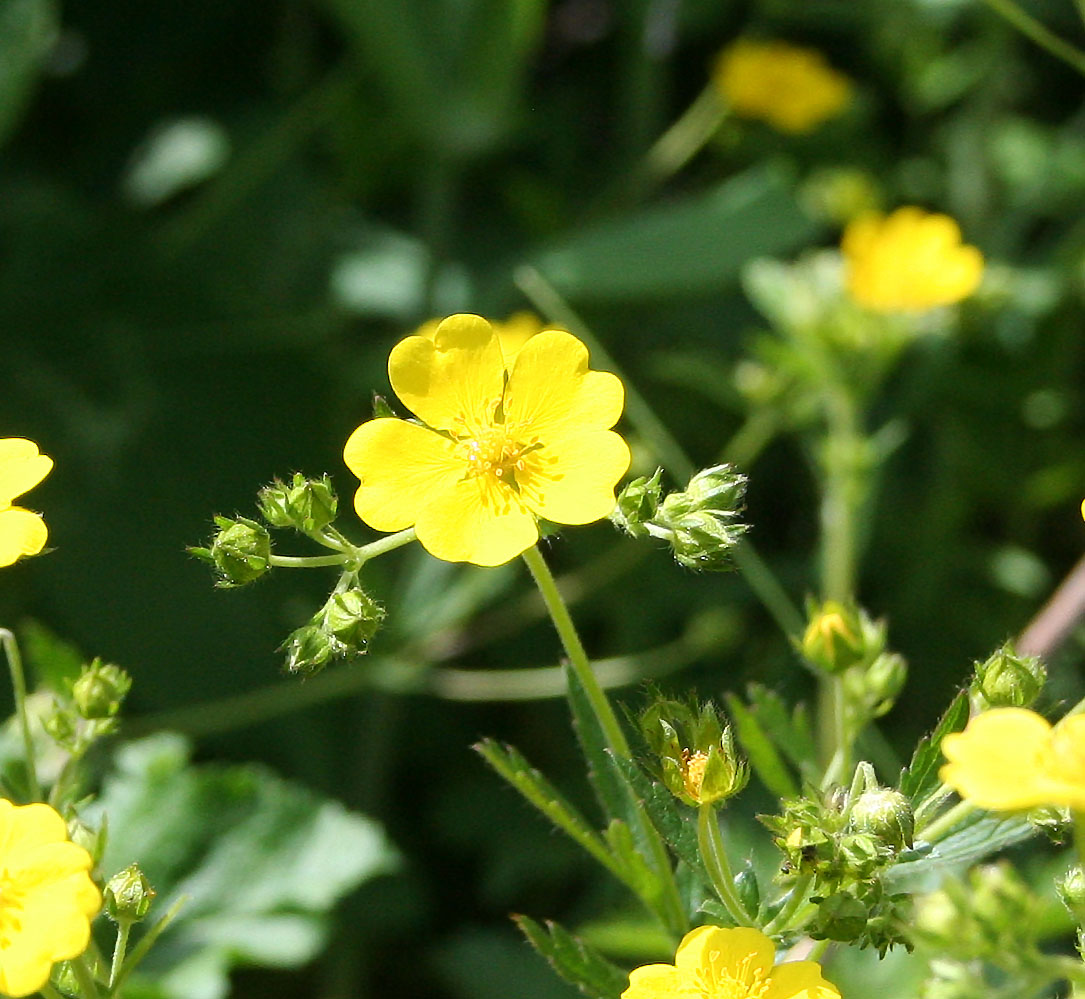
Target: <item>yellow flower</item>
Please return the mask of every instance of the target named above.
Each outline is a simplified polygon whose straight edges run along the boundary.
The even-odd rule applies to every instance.
[[[630,973],[630,985],[622,994],[622,999],[840,999],[839,991],[822,977],[820,965],[811,961],[798,961],[774,965],[775,950],[772,941],[758,930],[750,928],[725,929],[712,926],[702,926],[688,933],[679,945],[674,965],[655,964],[637,968]]]
[[[874,212],[864,213],[849,224],[844,233],[841,247],[845,262],[845,280],[851,297],[861,305],[879,312],[920,311],[957,302],[970,295],[979,286],[984,266],[982,254],[976,247],[962,244],[960,230],[956,222],[946,215],[928,213],[917,207],[905,206],[886,217]]]
[[[513,314],[503,321],[489,321],[498,339],[505,365],[506,370],[511,370],[521,349],[528,339],[547,328],[551,330],[555,327],[544,327],[538,316],[529,311],[521,311]],[[432,341],[442,320],[434,319],[424,323],[415,333]]]
[[[0,438],[0,567],[11,565],[21,557],[36,554],[44,547],[48,534],[45,523],[39,515],[23,508],[12,505],[12,501],[42,481],[53,467],[52,459],[39,453],[36,443],[20,438]]]
[[[393,391],[426,426],[388,417],[365,422],[350,437],[343,451],[346,464],[360,480],[354,506],[361,520],[380,531],[397,531],[414,525],[420,543],[437,558],[489,566],[506,563],[538,540],[537,516],[561,524],[585,524],[606,517],[615,505],[614,486],[628,469],[631,453],[620,436],[610,430],[621,414],[625,396],[621,381],[613,374],[588,370],[588,349],[568,332],[547,330],[528,339],[507,376],[499,342],[490,324],[479,316],[460,314],[442,321],[431,340],[417,335],[402,340],[390,353],[388,368]]]
[[[54,962],[75,958],[87,948],[90,938],[90,922],[101,906],[101,896],[88,875],[92,862],[87,851],[69,841],[64,820],[52,807],[40,803],[18,806],[0,798],[0,993],[14,997],[28,996],[46,985]]]
[[[940,746],[948,762],[940,769],[940,778],[967,800],[980,807],[993,810],[1026,809],[1042,805],[1067,806],[1078,811],[1085,811],[1085,715],[1070,715],[1054,726],[1036,713],[1024,708],[1005,707],[992,709],[973,718],[963,732],[946,735]]]
[[[851,86],[846,77],[830,67],[820,52],[780,42],[738,39],[721,53],[714,71],[714,81],[725,102],[737,115],[763,120],[782,131],[792,133],[808,132],[841,111],[850,98]]]

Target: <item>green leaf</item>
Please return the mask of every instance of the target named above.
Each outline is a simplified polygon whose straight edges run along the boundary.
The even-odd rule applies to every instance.
[[[179,918],[162,936],[135,974],[133,992],[152,979],[167,999],[218,999],[228,992],[228,971],[241,963],[294,968],[311,960],[325,943],[327,914],[337,900],[367,879],[394,870],[398,857],[377,824],[280,779],[258,766],[192,767],[187,742],[177,735],[162,734],[125,746],[117,753],[116,770],[104,783],[101,796],[86,816],[109,815],[109,837],[101,868],[107,876],[137,861],[158,894],[149,922],[183,896],[188,898]]]
[[[899,789],[916,804],[938,785],[937,773],[941,762],[941,742],[945,735],[962,730],[967,723],[969,715],[969,704],[967,692],[962,690],[956,696],[948,707],[931,735],[921,739],[908,767],[902,772]]]
[[[574,984],[586,995],[595,999],[617,999],[628,986],[628,975],[581,940],[575,937],[555,922],[547,921],[545,927],[526,916],[516,915],[515,921],[528,940],[562,978]]]
[[[660,872],[650,865],[639,850],[629,825],[625,821],[616,818],[611,821],[606,831],[606,840],[621,871],[622,880],[655,911],[659,911],[662,905],[666,887]],[[669,868],[664,876],[670,876]]]
[[[644,209],[576,232],[563,244],[540,254],[534,264],[565,298],[575,301],[618,301],[684,297],[718,291],[721,286],[737,279],[744,262],[758,256],[784,253],[809,241],[817,226],[801,212],[791,192],[792,177],[781,169],[756,167],[705,192]]]
[[[85,659],[79,649],[65,641],[39,622],[31,620],[23,624],[19,630],[24,658],[37,683],[59,693],[66,693],[70,691],[69,683],[80,675]]]
[[[778,750],[791,761],[803,776],[816,783],[818,776],[816,744],[807,714],[802,704],[797,704],[789,711],[787,704],[778,693],[760,684],[752,683],[746,688],[751,710]]]
[[[531,767],[525,758],[512,746],[502,745],[491,739],[485,739],[475,745],[475,749],[495,771],[522,794],[525,798],[605,867],[621,877],[623,872],[610,853],[602,839],[588,824],[581,814],[561,795],[539,771]]]
[[[747,755],[752,768],[764,785],[778,798],[797,797],[798,788],[779,753],[753,713],[733,693],[725,695],[729,713],[735,726],[736,735]]]

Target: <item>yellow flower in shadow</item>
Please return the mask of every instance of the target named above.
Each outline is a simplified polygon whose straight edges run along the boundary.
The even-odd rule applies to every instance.
[[[775,949],[771,940],[758,930],[750,928],[725,929],[712,926],[702,926],[688,933],[679,944],[674,965],[654,964],[634,969],[629,975],[630,985],[622,994],[622,999],[840,999],[839,991],[822,977],[820,965],[809,960],[774,964]]]
[[[1066,806],[1076,811],[1085,811],[1085,715],[1070,715],[1053,726],[1035,712],[1022,708],[1007,707],[992,709],[973,718],[963,732],[946,735],[940,747],[948,762],[940,769],[940,778],[963,798],[982,808],[993,810],[1019,810],[1043,805]]]
[[[586,346],[569,333],[547,329],[526,340],[509,372],[493,327],[479,316],[460,314],[442,321],[431,339],[416,335],[399,342],[390,354],[389,379],[397,396],[425,425],[384,417],[362,424],[347,440],[344,462],[360,480],[354,506],[361,520],[379,531],[397,531],[414,525],[420,543],[438,559],[489,566],[502,564],[529,548],[538,538],[537,516],[561,524],[586,524],[607,516],[615,505],[614,486],[629,468],[630,452],[622,437],[611,430],[624,407],[624,386],[614,374],[589,370]]]
[[[37,444],[21,438],[0,438],[0,567],[11,565],[21,557],[38,554],[46,543],[48,532],[44,521],[38,514],[14,505],[13,500],[31,489],[43,480],[53,467],[52,459],[39,453]]]
[[[976,247],[963,244],[959,227],[953,219],[943,214],[928,213],[917,207],[905,206],[886,216],[873,212],[865,213],[851,222],[844,232],[841,247],[845,262],[845,282],[851,297],[859,304],[877,312],[921,311],[958,302],[971,294],[980,284],[984,264],[982,255]]]
[[[52,807],[38,802],[20,807],[0,798],[0,993],[17,998],[37,992],[47,983],[53,963],[78,957],[89,945],[90,922],[101,907],[100,893],[88,875],[93,861],[87,851],[69,841],[64,820]]]
[[[851,85],[847,77],[833,69],[818,51],[791,45],[783,42],[738,39],[720,54],[713,75],[716,86],[725,103],[739,116],[763,120],[784,133],[802,133],[811,131],[827,119],[841,112],[851,96]]]

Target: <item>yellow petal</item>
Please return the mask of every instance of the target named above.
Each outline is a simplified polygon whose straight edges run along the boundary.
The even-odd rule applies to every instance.
[[[504,407],[507,425],[525,427],[529,436],[547,443],[551,437],[591,430],[607,430],[617,422],[624,404],[624,389],[620,380],[611,373],[588,370],[588,349],[569,333],[551,330],[542,332],[531,338],[521,349],[509,378]]]
[[[774,965],[775,949],[771,940],[758,930],[743,927],[727,929],[706,925],[692,931],[684,937],[677,951],[675,965],[681,971],[689,974],[699,969],[710,969],[717,980],[722,979],[725,975],[748,984],[753,984],[758,972],[763,979]]]
[[[37,514],[19,507],[0,508],[0,567],[11,565],[21,557],[39,554],[48,539],[48,530],[42,518]]]
[[[34,803],[23,806],[10,805],[6,800],[1,803],[7,807],[0,810],[0,855],[9,858],[39,849],[45,844],[63,844],[67,839],[67,829],[63,818],[50,806],[43,803]],[[89,867],[89,856],[84,849],[82,854],[88,859],[85,867]]]
[[[0,955],[0,993],[15,999],[34,994],[40,990],[48,980],[53,963],[36,951],[23,948],[10,947]]]
[[[487,476],[474,476],[453,482],[445,480],[441,491],[431,493],[415,524],[420,544],[435,557],[452,562],[468,562],[483,566],[500,565],[519,555],[538,540],[538,531],[535,519],[512,488],[500,482],[495,483]]]
[[[1005,810],[1027,808],[1046,803],[1041,757],[1049,740],[1051,728],[1045,719],[1030,710],[1016,708],[995,708],[972,719],[964,732],[950,734],[944,737],[940,748],[948,761],[939,771],[940,779],[953,788],[965,799],[982,808]]]
[[[1053,729],[1041,758],[1042,779],[1041,786],[1049,802],[1066,805],[1076,810],[1085,809],[1085,715],[1072,715],[1061,720]]]
[[[823,978],[820,965],[811,961],[796,961],[777,965],[773,970],[770,982],[760,999],[840,999],[840,993],[834,986]]]
[[[53,467],[53,463],[50,458],[39,453],[37,445],[28,440],[20,438],[0,439],[0,508],[9,505],[13,499],[23,494],[42,481]]]
[[[674,966],[659,964],[653,964],[634,969],[629,976],[629,986],[621,995],[621,999],[678,999],[682,994],[680,990],[683,977]]]
[[[379,418],[363,424],[352,433],[344,448],[344,461],[361,482],[353,502],[358,515],[369,526],[381,531],[397,531],[413,525],[432,494],[446,489],[464,474],[464,461],[456,457],[454,443],[425,427],[393,418]]]
[[[628,470],[630,462],[630,451],[623,439],[612,431],[603,430],[566,436],[547,441],[544,447],[524,456],[525,470],[516,475],[525,503],[538,515],[559,524],[586,524],[606,517],[615,506],[615,485]]]
[[[460,314],[449,317],[439,324],[432,340],[422,336],[407,337],[392,349],[388,365],[390,382],[398,397],[419,418],[436,429],[451,431],[458,436],[473,435],[489,426],[501,399],[504,382],[504,364],[497,339],[490,324],[479,316]]]

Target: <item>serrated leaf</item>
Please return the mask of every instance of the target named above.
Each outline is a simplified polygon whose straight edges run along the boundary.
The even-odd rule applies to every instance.
[[[962,690],[957,694],[944,713],[932,734],[920,740],[909,765],[902,773],[898,789],[916,804],[938,785],[937,772],[941,762],[941,742],[945,735],[962,730],[967,723],[969,715],[969,704],[967,692]]]
[[[500,744],[490,738],[476,744],[474,748],[496,772],[521,793],[525,798],[605,867],[621,877],[621,872],[600,836],[591,828],[583,817],[550,783],[538,770],[534,769],[514,747]]]
[[[755,716],[737,696],[726,693],[725,698],[738,740],[747,755],[751,767],[765,786],[779,798],[795,797],[798,793],[798,787],[788,770],[787,766]]]
[[[615,860],[622,870],[622,879],[651,907],[658,910],[661,904],[665,890],[665,886],[659,871],[650,865],[639,850],[629,825],[621,819],[613,819],[607,827],[605,836]],[[670,877],[670,870],[665,873]]]
[[[571,934],[554,921],[547,921],[545,927],[526,916],[518,915],[513,918],[531,944],[551,965],[561,977],[577,986],[581,992],[593,999],[617,999],[629,984],[627,974],[588,945]]]
[[[103,813],[109,816],[109,839],[101,867],[107,876],[137,861],[158,894],[151,916],[165,912],[181,895],[188,898],[180,918],[162,936],[132,980],[133,991],[152,978],[168,999],[218,999],[228,992],[228,971],[240,963],[293,968],[313,959],[326,939],[328,912],[336,901],[363,881],[394,869],[398,858],[376,823],[286,782],[258,766],[192,767],[185,739],[165,733],[124,746],[117,754],[117,766],[87,818]]]
[[[760,684],[752,683],[746,688],[751,709],[762,726],[777,748],[791,761],[801,774],[812,782],[817,781],[817,749],[808,716],[803,705],[799,704],[789,711],[786,703],[779,694]]]

